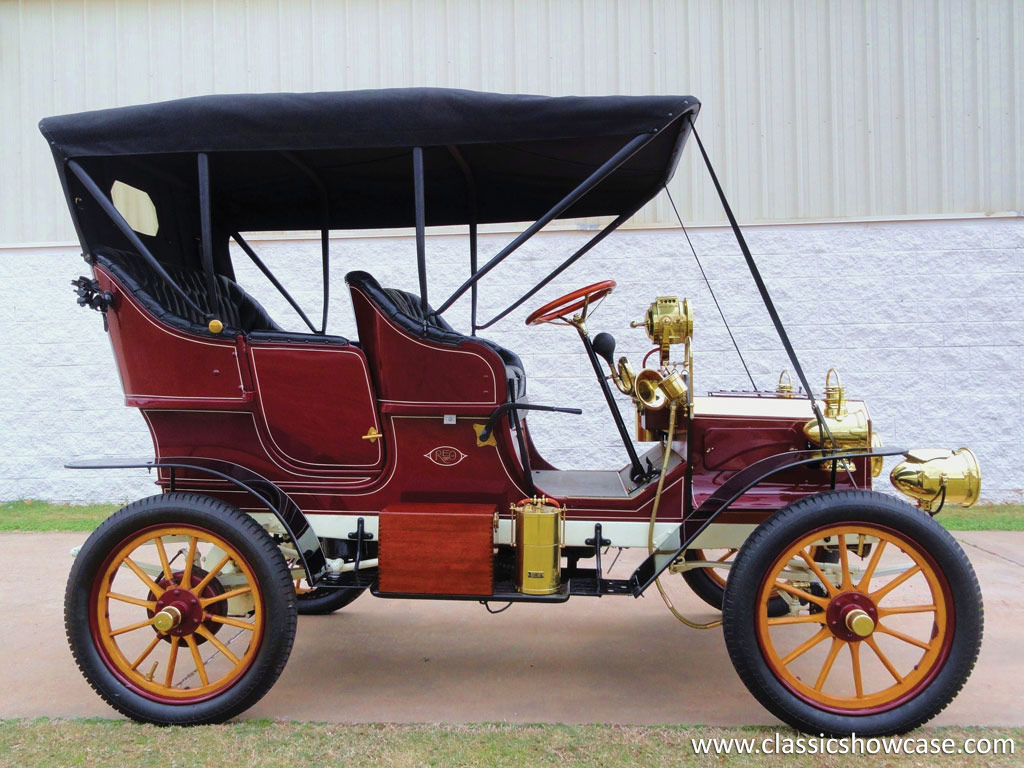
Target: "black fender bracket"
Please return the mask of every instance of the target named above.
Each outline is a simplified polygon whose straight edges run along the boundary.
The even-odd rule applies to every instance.
[[[665,569],[688,549],[697,537],[719,514],[727,509],[751,489],[771,476],[788,469],[803,465],[827,462],[831,461],[837,463],[847,459],[897,455],[905,453],[905,449],[877,449],[854,451],[838,451],[824,456],[820,449],[788,451],[761,459],[733,475],[699,506],[683,519],[682,523],[659,544],[657,549],[640,564],[629,579],[634,597],[639,597],[661,574]]]
[[[316,535],[303,512],[291,498],[275,484],[262,476],[246,468],[228,461],[198,457],[166,457],[157,459],[130,459],[112,458],[77,460],[64,464],[67,469],[122,469],[143,468],[149,470],[166,470],[170,483],[170,490],[174,490],[177,471],[198,472],[229,483],[247,492],[274,514],[295,546],[310,585],[315,585],[325,578],[327,571],[326,557]]]

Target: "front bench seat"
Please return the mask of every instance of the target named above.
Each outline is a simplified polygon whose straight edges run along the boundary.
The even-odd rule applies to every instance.
[[[395,288],[382,288],[373,276],[363,271],[354,271],[346,275],[346,282],[349,286],[358,288],[384,315],[399,325],[402,329],[419,338],[450,345],[458,345],[465,341],[477,342],[493,350],[505,364],[507,381],[511,395],[517,401],[523,400],[526,393],[525,369],[518,355],[492,341],[460,333],[450,326],[441,316],[432,314],[434,310],[428,305],[425,313],[420,298],[414,294]]]

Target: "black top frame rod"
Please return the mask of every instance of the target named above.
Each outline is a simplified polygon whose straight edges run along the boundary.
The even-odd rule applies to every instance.
[[[466,183],[469,206],[470,268],[471,277],[478,270],[478,200],[476,183],[471,169],[460,150],[455,146],[449,144],[448,149],[463,174]],[[471,300],[471,335],[475,336],[477,331],[478,283],[474,282],[470,288]]]
[[[321,225],[321,241],[322,263],[323,297],[322,317],[321,328],[313,332],[319,335],[325,335],[328,320],[330,289],[329,277],[330,273],[330,250],[329,239],[330,217],[330,206],[328,190],[323,182],[316,173],[297,156],[288,150],[281,154],[294,165],[313,182],[320,194],[322,224]]]
[[[425,255],[425,201],[423,147],[414,147],[412,152],[413,164],[415,211],[416,246],[421,306],[424,315],[428,309],[427,285]]]
[[[626,144],[545,214],[526,229],[482,267],[456,290],[433,314],[441,315],[473,285],[549,223],[556,218],[626,162],[649,142],[660,134],[656,132],[636,136]]]
[[[622,214],[615,219],[557,267],[547,276],[505,309],[485,323],[478,327],[482,330],[487,329],[511,313],[539,291],[634,215],[646,204],[647,199],[627,212]]]
[[[179,297],[201,317],[210,320],[213,316],[199,307],[193,299],[184,292],[170,276],[124,219],[111,201],[77,161],[71,160],[67,162],[68,167],[122,234],[156,273],[162,278]]]
[[[828,428],[786,331],[732,210],[691,117],[691,129],[697,141],[702,156],[742,253],[774,326],[779,336],[801,384],[806,392],[816,419],[823,434],[827,434],[834,447],[838,447]]]
[[[253,262],[287,301],[313,333],[318,333],[315,327],[302,309],[273,273],[259,257],[240,233],[234,232],[231,236]]]
[[[206,284],[208,306],[211,312],[218,312],[216,284],[217,279],[214,267],[213,248],[212,213],[210,183],[209,156],[204,152],[197,154],[197,166],[199,189],[200,222],[201,230],[201,251],[200,255]]]

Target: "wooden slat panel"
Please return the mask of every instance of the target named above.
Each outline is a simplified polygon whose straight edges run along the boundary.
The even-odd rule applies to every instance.
[[[380,591],[392,593],[488,595],[493,592],[493,517],[496,510],[495,506],[462,504],[395,504],[381,511],[379,522],[380,542],[379,557]]]

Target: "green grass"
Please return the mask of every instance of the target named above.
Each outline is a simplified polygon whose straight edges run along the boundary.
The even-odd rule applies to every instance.
[[[940,512],[936,519],[940,521],[947,529],[958,531],[985,530],[1024,530],[1024,505],[981,505],[966,509],[956,506],[950,506]]]
[[[36,532],[71,531],[92,531],[107,517],[120,507],[114,504],[101,504],[84,506],[55,504],[31,500],[20,500],[0,504],[0,531],[32,531]]]
[[[53,504],[34,500],[21,500],[0,504],[0,531],[29,531],[42,532],[65,531],[91,531],[118,508],[117,504],[102,504],[82,506]],[[1024,530],[1024,505],[982,505],[966,510],[951,504],[936,517],[947,529],[957,531],[984,530]]]
[[[685,726],[539,725],[341,725],[255,721],[191,728],[159,728],[120,721],[44,720],[0,722],[0,766],[130,766],[229,768],[271,766],[315,767],[351,765],[391,768],[485,766],[506,766],[510,768],[656,766],[660,768],[679,766],[841,766],[855,764],[886,766],[954,765],[958,768],[1013,765],[1020,759],[1012,755],[793,756],[695,755],[690,738],[741,738],[774,739],[774,728],[720,728]],[[1012,738],[1017,754],[1024,750],[1024,729],[941,728],[917,730],[910,737],[962,740],[966,738]]]

